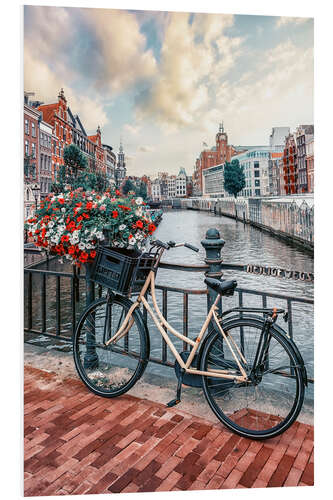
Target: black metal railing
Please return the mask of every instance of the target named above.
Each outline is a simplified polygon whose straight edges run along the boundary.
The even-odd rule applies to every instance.
[[[34,268],[32,265],[24,269],[25,303],[25,325],[24,330],[26,334],[40,335],[71,343],[79,315],[88,303],[92,301],[97,296],[101,297],[107,290],[102,287],[86,280],[85,274],[79,273],[73,268],[73,272],[64,272]],[[314,303],[313,299],[297,297],[237,287],[234,306],[245,306],[249,296],[261,297],[262,307],[267,307],[267,299],[275,299],[283,302],[283,306],[288,312],[288,335],[297,341],[294,335],[293,319],[294,315],[294,305],[301,304],[311,307]],[[210,241],[210,248],[207,249],[207,239],[202,242],[206,250],[206,264],[198,265],[184,265],[161,262],[159,268],[175,271],[195,272],[204,273],[208,276],[217,276],[222,274],[221,269],[230,270],[246,271],[246,265],[221,263],[220,253],[214,254],[208,252],[216,249]],[[164,317],[168,319],[168,310],[169,294],[182,294],[182,314],[183,334],[188,337],[189,331],[189,296],[196,295],[206,295],[208,308],[214,298],[212,292],[205,289],[189,289],[157,284],[156,289],[160,292],[161,309]],[[167,344],[161,336],[162,341],[159,356],[151,356],[150,361],[159,364],[170,367],[174,366],[174,362],[168,359]],[[148,315],[145,308],[143,314],[144,321],[148,323]],[[183,350],[188,349],[188,344],[183,341]],[[313,382],[311,375],[308,380]]]

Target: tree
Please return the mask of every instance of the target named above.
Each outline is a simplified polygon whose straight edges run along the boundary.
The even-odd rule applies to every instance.
[[[77,177],[79,172],[86,169],[88,164],[86,156],[82,152],[79,147],[74,144],[65,147],[63,155],[64,159],[64,164],[68,169],[68,173],[75,181]]]
[[[127,179],[124,184],[122,188],[122,191],[124,195],[126,195],[131,191],[135,191],[135,187],[131,180],[129,179]]]
[[[145,182],[141,181],[140,187],[136,190],[137,195],[141,197],[145,200],[147,197],[147,186]]]
[[[239,160],[232,160],[231,163],[226,162],[224,170],[224,189],[230,194],[237,198],[238,193],[244,188],[246,184],[245,182],[244,167],[239,165]]]

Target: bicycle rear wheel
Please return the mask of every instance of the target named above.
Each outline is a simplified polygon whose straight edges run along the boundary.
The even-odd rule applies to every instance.
[[[271,438],[284,432],[296,419],[301,409],[304,397],[304,384],[302,368],[295,352],[288,338],[271,328],[271,338],[268,351],[264,360],[262,372],[257,380],[249,384],[241,383],[215,377],[203,376],[203,387],[205,396],[212,410],[222,423],[234,432],[242,436],[253,439],[262,439]],[[250,374],[262,328],[262,321],[246,318],[239,318],[226,324],[224,331],[232,337],[236,344],[247,360],[246,373]],[[203,347],[200,370],[228,369],[233,370],[236,375],[240,375],[240,371],[229,349],[220,332],[213,331],[208,336]]]
[[[147,364],[149,356],[149,338],[139,311],[135,310],[132,315],[132,323],[128,333],[113,345],[105,345],[106,341],[114,335],[121,325],[132,303],[127,299],[114,295],[108,298],[101,298],[92,303],[83,313],[76,328],[73,344],[74,361],[79,375],[82,380],[89,389],[96,394],[105,397],[115,397],[125,393],[133,386],[142,375]]]

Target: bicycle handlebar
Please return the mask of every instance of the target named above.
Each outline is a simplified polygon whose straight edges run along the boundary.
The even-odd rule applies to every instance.
[[[196,252],[199,252],[199,249],[196,247],[190,244],[186,243],[185,242],[184,246]]]
[[[161,241],[162,240],[154,240],[152,243],[153,246],[158,246],[168,250],[171,248],[173,248],[183,246],[192,250],[196,252],[199,252],[199,249],[196,247],[190,244],[185,242],[183,243],[175,243],[174,241],[170,241],[166,243]]]

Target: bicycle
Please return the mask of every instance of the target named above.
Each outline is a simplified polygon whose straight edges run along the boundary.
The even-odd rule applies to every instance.
[[[219,314],[218,304],[221,297],[233,295],[238,283],[234,280],[220,280],[206,277],[205,284],[217,293],[199,333],[194,339],[184,336],[169,324],[158,307],[155,291],[155,277],[163,251],[182,246],[198,252],[197,248],[187,243],[163,242],[155,240],[152,244],[149,252],[142,257],[143,261],[139,275],[141,279],[138,296],[134,302],[108,289],[105,297],[96,300],[82,313],[75,332],[73,343],[75,365],[82,381],[95,394],[105,397],[116,397],[128,391],[142,376],[149,360],[150,350],[149,331],[139,308],[140,304],[146,309],[175,358],[175,366],[178,379],[176,398],[166,405],[170,407],[180,403],[182,384],[189,377],[201,377],[201,384],[208,404],[217,417],[227,428],[241,436],[253,439],[265,439],[275,437],[289,428],[301,411],[307,379],[306,371],[302,357],[296,345],[276,323],[277,316],[281,314],[287,322],[287,314],[283,309],[236,307]],[[190,346],[190,351],[178,352],[167,331]],[[147,301],[147,293],[151,293],[153,308]]]

